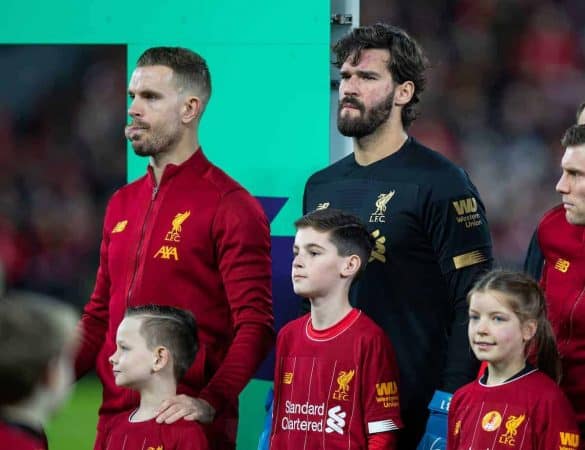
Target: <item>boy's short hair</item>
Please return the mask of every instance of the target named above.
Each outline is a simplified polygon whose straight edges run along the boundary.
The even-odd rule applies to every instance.
[[[0,300],[0,405],[9,405],[17,403],[28,398],[46,375],[50,363],[58,359],[68,347],[73,348],[76,325],[78,321],[78,315],[72,307],[52,298],[28,292],[10,293]]]
[[[374,244],[373,239],[359,218],[351,214],[346,213],[341,210],[333,208],[326,208],[313,211],[298,219],[294,224],[297,229],[302,228],[312,228],[321,232],[328,232],[330,236],[330,240],[337,249],[339,255],[344,256],[356,255],[360,257],[361,263],[360,268],[357,275],[363,273],[371,254]]]
[[[198,332],[195,319],[191,312],[181,309],[168,306],[150,304],[135,307],[131,307],[126,310],[125,317],[141,317],[140,333],[145,339],[148,349],[153,350],[158,346],[162,346],[168,349],[173,359],[173,372],[178,383],[192,364],[199,348]]]

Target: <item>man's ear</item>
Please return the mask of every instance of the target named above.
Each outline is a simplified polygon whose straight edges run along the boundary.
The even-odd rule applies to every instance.
[[[345,259],[341,269],[341,273],[342,277],[347,278],[345,277],[355,276],[359,270],[361,266],[361,260],[359,256],[354,254],[347,257]]]
[[[394,95],[394,103],[399,106],[405,106],[412,98],[414,94],[415,90],[415,84],[411,81],[404,81],[406,82],[396,85]]]
[[[203,109],[203,103],[200,97],[194,96],[190,96],[185,99],[183,106],[182,117],[183,123],[187,124],[194,120],[198,121],[202,115]]]
[[[154,358],[152,368],[152,372],[154,373],[159,371],[166,367],[170,360],[170,354],[167,348],[163,346],[157,346],[154,351]]]

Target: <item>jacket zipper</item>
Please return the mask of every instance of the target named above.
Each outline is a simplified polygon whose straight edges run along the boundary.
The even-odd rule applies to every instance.
[[[573,325],[573,318],[575,310],[577,306],[583,297],[583,296],[585,292],[585,287],[582,289],[580,293],[573,304],[569,315],[569,328],[567,337],[565,341],[566,344],[568,344],[570,340],[572,335]]]
[[[140,260],[144,238],[146,226],[157,194],[159,189],[158,185],[153,187],[153,189],[150,203],[142,225],[140,237],[136,255],[135,264],[134,270],[132,276],[129,286],[126,302],[126,307],[130,306],[131,296]]]

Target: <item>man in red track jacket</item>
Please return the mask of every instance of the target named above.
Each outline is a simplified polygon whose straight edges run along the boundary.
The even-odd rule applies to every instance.
[[[575,410],[582,437],[585,438],[585,194],[585,124],[569,127],[562,140],[562,144],[566,149],[561,164],[563,173],[555,188],[562,196],[562,204],[547,212],[540,222],[530,245],[525,264],[525,270],[541,282],[547,297],[549,318],[553,326],[562,362],[562,372],[561,387]]]
[[[162,404],[157,421],[171,423],[181,418],[211,423],[209,441],[218,449],[234,449],[237,426],[238,396],[273,344],[274,338],[271,296],[271,270],[269,225],[260,205],[244,188],[207,160],[199,145],[198,126],[211,92],[210,74],[205,61],[194,52],[181,48],[158,47],[149,49],[142,54],[129,84],[131,120],[125,131],[137,155],[149,157],[148,173],[138,180],[123,187],[112,196],[105,215],[99,265],[95,287],[81,319],[83,342],[76,361],[77,376],[95,368],[102,382],[104,391],[95,447],[99,448],[104,428],[113,415],[136,407],[139,399],[136,393],[115,385],[108,358],[115,350],[115,333],[127,307],[151,303],[167,305],[190,310],[199,322],[201,348],[194,363],[178,386],[178,396]]]

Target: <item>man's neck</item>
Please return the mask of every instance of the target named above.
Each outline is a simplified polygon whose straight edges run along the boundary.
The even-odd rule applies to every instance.
[[[150,164],[153,169],[155,179],[157,186],[160,182],[165,168],[168,164],[179,165],[189,159],[199,148],[199,143],[196,135],[189,138],[181,140],[173,149],[155,155],[150,157]]]
[[[378,161],[395,153],[403,146],[408,136],[401,124],[394,121],[389,120],[378,127],[373,133],[362,138],[354,138],[353,143],[354,153],[356,161],[359,165],[366,166]]]
[[[139,422],[152,419],[156,416],[162,402],[176,395],[176,390],[177,386],[175,380],[165,380],[161,376],[140,391],[140,406],[132,416],[132,422]]]

